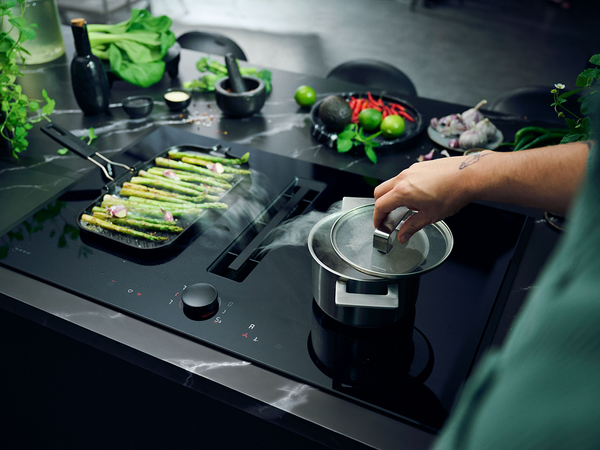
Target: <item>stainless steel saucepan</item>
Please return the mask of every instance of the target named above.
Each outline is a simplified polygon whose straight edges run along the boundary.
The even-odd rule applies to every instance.
[[[378,231],[372,225],[374,202],[327,216],[314,226],[308,237],[308,247],[313,258],[312,273],[313,296],[320,308],[331,317],[344,324],[360,327],[375,327],[389,325],[411,312],[414,308],[418,295],[420,276],[436,268],[446,260],[453,246],[453,236],[447,225],[442,221],[429,225],[414,235],[407,244],[402,245],[397,240],[397,228],[412,212],[406,209],[393,212]]]

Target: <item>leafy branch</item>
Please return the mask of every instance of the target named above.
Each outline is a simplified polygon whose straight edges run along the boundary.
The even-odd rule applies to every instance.
[[[560,93],[566,86],[562,84],[556,84],[554,89],[550,90],[554,97],[554,101],[551,105],[557,113],[559,118],[563,118],[570,131],[562,138],[561,143],[573,142],[594,139],[593,121],[590,116],[594,111],[594,103],[598,98],[598,88],[600,81],[600,67],[586,68],[577,78],[576,83],[577,88],[566,92]],[[581,104],[579,113],[574,112],[565,105],[567,99],[575,94],[579,94],[578,102]],[[600,66],[600,54],[595,54],[589,61],[592,65]]]
[[[0,138],[4,139],[11,144],[13,157],[18,160],[18,154],[27,149],[28,143],[26,137],[33,124],[44,119],[49,120],[48,116],[54,111],[55,101],[49,98],[46,91],[42,90],[43,100],[30,98],[22,92],[22,86],[16,84],[16,78],[23,75],[17,63],[17,55],[25,66],[26,56],[30,54],[21,44],[27,40],[33,40],[36,36],[37,24],[27,24],[24,14],[27,6],[26,0],[0,2],[0,29],[5,31],[0,32],[0,129]],[[38,113],[37,117],[28,118],[28,113]],[[42,101],[46,104],[40,108]]]

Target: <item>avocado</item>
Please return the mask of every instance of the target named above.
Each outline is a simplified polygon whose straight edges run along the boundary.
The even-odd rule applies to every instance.
[[[324,99],[319,107],[319,116],[320,118],[327,128],[333,131],[341,131],[351,122],[352,114],[352,110],[346,100],[342,97],[338,95],[330,95]]]

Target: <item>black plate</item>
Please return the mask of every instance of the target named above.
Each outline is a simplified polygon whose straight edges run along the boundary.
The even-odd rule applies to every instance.
[[[417,136],[425,127],[422,117],[419,111],[408,102],[399,98],[386,95],[382,95],[376,92],[371,92],[373,98],[377,99],[381,98],[384,103],[396,103],[401,105],[406,108],[406,112],[416,120],[413,122],[405,119],[405,131],[401,136],[395,139],[391,140],[386,139],[380,135],[373,140],[381,145],[376,149],[380,150],[393,147],[405,142]],[[337,138],[337,132],[328,129],[319,117],[318,111],[323,99],[313,105],[310,113],[310,117],[312,122],[311,133],[314,138],[321,143],[326,145],[331,148],[335,148],[335,142]],[[349,92],[334,94],[340,96],[349,101],[350,97],[363,98],[367,98],[367,92]],[[371,133],[364,133],[368,136]]]

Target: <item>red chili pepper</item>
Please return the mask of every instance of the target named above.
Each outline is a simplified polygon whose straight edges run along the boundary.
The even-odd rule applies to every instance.
[[[382,115],[382,120],[386,118],[388,115],[389,114],[387,110],[383,110]]]
[[[377,103],[376,102],[369,91],[367,91],[367,96],[369,101],[373,103]]]
[[[406,108],[399,104],[395,103],[391,103],[390,106],[394,109],[395,109],[399,111],[406,111]]]
[[[398,114],[399,115],[405,118],[411,122],[413,122],[415,121],[409,114],[404,111],[399,111]]]
[[[350,108],[353,109],[356,102],[356,98],[352,97],[351,97],[348,103],[349,103]]]

